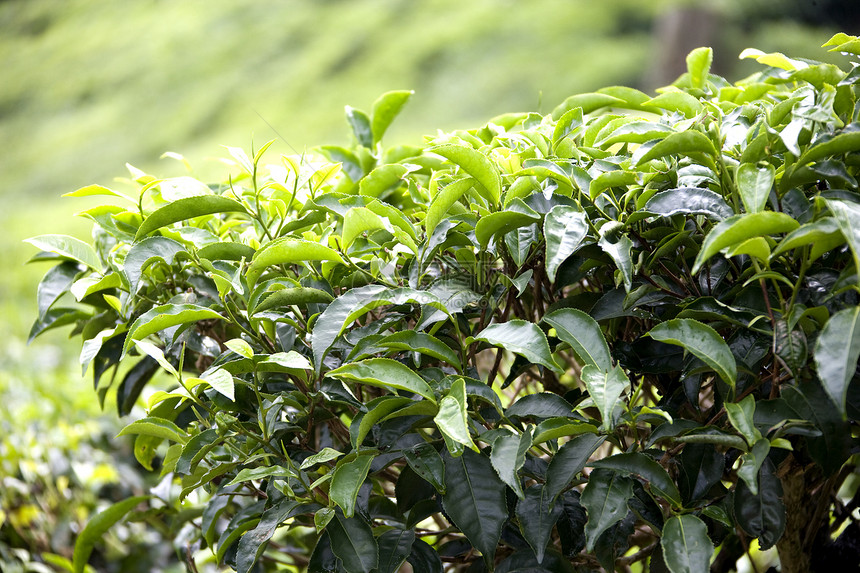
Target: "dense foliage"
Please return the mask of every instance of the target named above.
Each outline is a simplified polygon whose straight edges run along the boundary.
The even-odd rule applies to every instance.
[[[703,47],[688,55],[688,72],[653,98],[632,88],[614,87],[570,97],[549,115],[509,113],[477,129],[436,134],[424,147],[383,146],[383,135],[412,92],[386,92],[369,113],[346,107],[353,147],[326,146],[269,166],[262,161],[269,144],[249,153],[228,147],[234,168],[226,182],[208,185],[191,177],[160,179],[132,168],[133,195],[93,184],[68,195],[110,197],[110,203],[82,213],[95,223],[92,243],[57,234],[32,238],[39,260],[57,261],[39,286],[39,313],[32,335],[72,323],[101,401],[114,396],[121,415],[143,400],[148,415],[125,426],[141,465],[158,469],[166,481],[149,495],[127,498],[91,521],[77,539],[74,569],[81,571],[98,536],[128,513],[179,533],[177,547],[192,568],[202,546],[236,570],[395,571],[406,561],[414,570],[585,571],[648,563],[651,571],[729,571],[755,538],[761,548],[778,547],[783,572],[840,564],[857,535],[857,426],[860,392],[856,369],[860,346],[860,193],[860,106],[858,98],[860,39],[840,34],[826,44],[848,54],[852,69],[748,50],[764,69],[734,85],[710,72],[712,50]]]

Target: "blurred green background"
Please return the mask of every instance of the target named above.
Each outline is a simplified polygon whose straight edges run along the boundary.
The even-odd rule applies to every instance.
[[[391,89],[414,89],[416,94],[387,137],[389,143],[419,143],[424,133],[477,126],[497,114],[513,111],[549,112],[568,95],[619,83],[650,91],[673,80],[682,70],[684,54],[701,44],[715,47],[714,71],[736,81],[757,67],[736,58],[745,46],[827,61],[831,56],[819,46],[837,31],[860,32],[860,3],[855,0],[714,0],[707,2],[673,0],[596,2],[589,0],[323,0],[308,1],[192,0],[1,0],[0,7],[0,250],[4,264],[0,277],[0,521],[0,571],[55,570],[35,561],[45,551],[69,556],[74,533],[94,509],[145,484],[125,443],[110,440],[118,428],[111,409],[102,415],[89,382],[81,381],[77,352],[58,330],[27,347],[27,334],[35,312],[35,290],[46,265],[23,265],[36,251],[21,240],[44,232],[88,236],[89,224],[72,214],[92,204],[58,196],[92,183],[112,186],[114,177],[126,175],[125,162],[161,177],[182,173],[182,163],[160,157],[166,150],[184,154],[198,176],[220,178],[222,145],[249,147],[278,137],[269,157],[325,143],[345,143],[349,135],[343,116],[344,104],[367,109],[378,95]],[[117,532],[100,555],[120,555],[135,543],[157,544],[158,538],[130,528]],[[99,570],[156,571],[168,561],[164,549],[132,564],[106,559]]]

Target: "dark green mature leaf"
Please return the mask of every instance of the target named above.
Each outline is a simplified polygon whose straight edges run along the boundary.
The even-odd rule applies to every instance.
[[[850,427],[821,385],[815,380],[808,380],[795,385],[785,385],[781,391],[783,397],[791,408],[803,419],[812,421],[822,436],[804,438],[810,456],[820,465],[827,476],[834,474],[850,456]]]
[[[669,569],[673,573],[696,573],[708,571],[710,560],[714,552],[714,548],[707,534],[707,527],[703,521],[694,515],[686,514],[671,517],[665,524],[661,541],[663,556]]]
[[[564,444],[552,458],[546,472],[546,482],[545,486],[546,494],[555,499],[585,466],[593,452],[605,441],[606,437],[592,434],[583,434],[573,438]]]
[[[633,453],[623,453],[604,458],[590,463],[591,467],[608,469],[621,473],[638,475],[648,481],[651,487],[652,491],[670,501],[673,506],[677,507],[681,506],[681,496],[677,487],[663,467],[651,458],[640,452]]]
[[[719,221],[734,215],[734,211],[726,202],[721,195],[707,189],[692,187],[683,187],[656,193],[648,200],[642,210],[667,217],[677,214],[703,215]]]
[[[538,222],[541,217],[536,213],[531,213],[509,210],[505,210],[487,215],[480,218],[475,227],[475,235],[482,248],[486,248],[492,238]]]
[[[71,287],[80,271],[78,264],[74,262],[67,261],[59,264],[48,271],[37,287],[37,304],[39,320],[43,320],[50,307]]]
[[[384,305],[419,304],[441,311],[443,317],[450,316],[450,312],[439,298],[429,291],[421,291],[409,288],[388,288],[381,285],[373,284],[353,289],[339,296],[328,306],[315,323],[311,335],[311,347],[313,351],[315,369],[320,372],[323,360],[337,339],[351,323],[371,310]]]
[[[620,366],[616,366],[607,371],[588,363],[582,370],[580,376],[585,384],[589,394],[600,412],[602,420],[601,427],[608,431],[615,427],[613,412],[619,405],[619,398],[630,387],[630,381]]]
[[[136,294],[141,279],[145,270],[155,262],[162,262],[171,266],[177,254],[185,251],[185,247],[176,241],[163,237],[150,237],[133,245],[127,254],[123,264],[123,272],[129,283],[131,294]]]
[[[243,205],[232,199],[218,195],[200,195],[202,196],[187,197],[176,200],[158,209],[145,218],[138,230],[134,240],[138,240],[158,229],[179,221],[188,220],[193,218],[217,213],[236,212],[247,213]]]
[[[831,317],[823,328],[815,346],[814,357],[818,375],[826,392],[836,405],[844,419],[846,415],[846,399],[848,388],[855,373],[860,352],[860,307],[851,307],[838,312]]]
[[[586,313],[576,309],[566,308],[549,313],[544,316],[543,321],[546,322],[556,330],[556,334],[562,341],[567,342],[585,364],[592,364],[604,371],[612,369],[612,361],[608,345],[598,323]]]
[[[416,538],[412,546],[411,552],[407,560],[412,567],[413,573],[443,573],[443,563],[437,552],[429,545],[421,539]]]
[[[579,209],[573,206],[557,205],[546,214],[543,227],[546,244],[545,255],[545,265],[547,276],[551,282],[555,282],[557,272],[562,263],[579,248],[588,231],[585,214]]]
[[[510,418],[536,418],[541,419],[570,416],[573,411],[573,406],[561,397],[556,394],[545,392],[538,392],[538,393],[527,395],[517,400],[507,408],[505,415]]]
[[[520,531],[535,553],[538,563],[542,563],[555,524],[563,512],[563,504],[556,501],[554,496],[550,494],[545,486],[532,485],[525,491],[525,495],[517,502],[516,513],[519,523]]]
[[[587,551],[593,551],[598,537],[613,525],[623,519],[628,511],[627,502],[633,495],[633,483],[632,479],[607,469],[595,469],[590,475],[581,497],[581,502],[588,512],[588,519],[585,529]]]
[[[432,335],[412,330],[405,330],[385,337],[376,343],[381,347],[417,352],[444,361],[459,371],[461,367],[460,358],[455,351]]]
[[[439,493],[445,494],[445,466],[442,458],[433,446],[428,443],[422,443],[418,445],[402,451],[410,467],[420,476],[428,482],[432,484]]]
[[[377,543],[370,525],[359,516],[347,518],[338,510],[334,517],[326,527],[326,531],[329,535],[332,551],[340,560],[348,573],[369,573],[379,565],[379,552]]]
[[[744,481],[740,481],[737,485],[734,496],[734,513],[736,521],[746,533],[753,537],[758,538],[760,547],[765,550],[773,546],[782,537],[786,524],[786,508],[782,501],[783,489],[779,479],[774,473],[775,469],[771,461],[766,459],[759,473],[759,491],[757,495],[752,493]]]
[[[169,304],[155,307],[149,310],[136,319],[129,329],[123,348],[123,356],[125,356],[136,340],[142,340],[150,335],[170,327],[191,323],[207,319],[222,319],[223,317],[217,312],[208,308],[191,304],[182,304],[176,305]]]
[[[501,194],[501,177],[498,169],[487,156],[472,148],[464,145],[450,144],[445,144],[429,148],[431,152],[442,156],[459,166],[478,183],[479,190],[484,198],[492,205],[498,205]]]
[[[374,145],[380,142],[388,128],[393,121],[402,110],[414,93],[412,90],[401,90],[387,92],[379,97],[373,104],[371,114],[371,129],[373,136],[373,143]]]
[[[194,436],[186,443],[178,460],[174,471],[178,474],[188,475],[193,472],[197,465],[216,442],[218,438],[218,434],[217,430],[213,428],[204,431]]]
[[[379,564],[375,572],[382,573],[396,573],[412,552],[412,548],[416,538],[414,530],[393,529],[384,533],[377,538],[379,549]]]
[[[525,463],[526,454],[532,443],[532,432],[530,427],[526,432],[518,435],[514,434],[503,435],[495,439],[492,444],[492,452],[490,456],[491,463],[501,479],[510,487],[511,487],[520,499],[524,498],[521,480],[518,473]]]
[[[685,445],[679,457],[679,475],[678,482],[680,491],[684,500],[690,502],[703,498],[713,486],[721,481],[725,467],[725,456],[718,451],[713,444],[698,444],[692,443]]]
[[[737,368],[734,357],[725,341],[713,328],[692,319],[674,319],[659,324],[650,330],[647,335],[654,339],[662,342],[679,346],[690,352],[718,373],[723,380],[733,388],[737,377]]]
[[[64,235],[50,234],[33,237],[24,241],[44,251],[56,254],[68,259],[79,262],[97,271],[101,271],[102,267],[98,257],[93,247],[76,238]]]
[[[507,518],[507,507],[505,499],[505,484],[500,480],[487,457],[467,449],[462,456],[455,458],[445,454],[445,477],[446,491],[442,498],[443,507],[455,526],[461,530],[476,549],[481,552],[488,566],[492,564],[503,525]]]
[[[360,488],[367,477],[372,462],[375,456],[371,454],[357,456],[354,460],[344,463],[339,463],[334,472],[331,482],[329,494],[331,500],[343,509],[344,515],[348,518],[353,517],[356,499]]]
[[[482,341],[494,346],[498,346],[522,356],[531,362],[542,365],[557,373],[563,373],[552,357],[546,337],[542,330],[536,324],[522,320],[512,320],[504,323],[491,324],[473,338],[477,341]]]
[[[151,496],[135,496],[116,503],[92,517],[76,539],[75,544],[73,562],[74,573],[83,573],[95,545],[110,528],[141,502],[147,500]]]
[[[784,213],[769,211],[761,211],[763,212],[735,215],[719,223],[708,233],[703,242],[692,269],[692,273],[696,274],[707,260],[723,249],[737,245],[749,239],[793,231],[799,227],[799,223],[792,217]]]
[[[268,541],[281,523],[293,516],[299,505],[297,501],[285,499],[266,510],[256,527],[242,536],[239,542],[236,558],[236,573],[248,573],[262,554]]]
[[[373,358],[363,361],[344,365],[327,373],[331,377],[358,382],[387,389],[390,391],[403,390],[417,394],[436,404],[436,398],[431,388],[423,379],[402,363],[386,358]]]

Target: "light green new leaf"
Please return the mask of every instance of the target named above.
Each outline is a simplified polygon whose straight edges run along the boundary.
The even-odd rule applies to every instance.
[[[579,248],[588,231],[585,214],[574,206],[555,205],[545,217],[544,224],[544,234],[546,243],[545,256],[545,265],[547,276],[552,284],[555,280],[557,271],[563,262]]]
[[[136,319],[130,328],[123,349],[124,357],[136,340],[141,340],[150,335],[170,327],[209,319],[222,319],[221,315],[215,311],[205,307],[189,304],[174,305],[168,304],[152,308]]]
[[[846,201],[834,200],[826,200],[826,204],[834,216],[838,225],[850,247],[854,258],[855,265],[860,269],[860,205]]]
[[[663,157],[669,155],[682,155],[689,156],[692,154],[703,153],[711,157],[717,156],[717,152],[711,140],[704,134],[696,130],[691,129],[683,132],[673,133],[657,143],[638,159],[636,166],[641,165],[651,160]]]
[[[403,390],[417,394],[436,404],[436,399],[431,388],[423,379],[402,363],[386,358],[374,358],[359,362],[347,364],[329,372],[329,376],[344,380],[349,380],[387,389],[390,391]]]
[[[161,207],[146,217],[136,233],[135,240],[138,240],[158,229],[173,223],[215,213],[238,212],[247,213],[245,207],[235,200],[219,195],[203,195],[179,199]]]
[[[662,533],[661,544],[664,560],[671,573],[703,573],[709,570],[711,556],[713,555],[714,548],[707,534],[707,526],[702,520],[691,514],[673,516],[666,521]]]
[[[240,471],[233,480],[226,485],[233,485],[249,481],[261,480],[270,477],[295,477],[295,473],[291,468],[282,466],[262,466],[264,467],[246,468]]]
[[[749,446],[753,446],[761,437],[761,434],[754,424],[755,405],[755,399],[753,395],[749,395],[739,402],[726,402],[724,406],[730,422],[735,429],[742,435]]]
[[[785,236],[773,250],[771,257],[774,258],[789,250],[809,245],[813,245],[810,252],[810,262],[816,259],[822,254],[844,243],[845,238],[835,217],[825,217],[814,222],[805,224]]]
[[[132,198],[122,193],[118,192],[97,184],[94,184],[83,187],[71,192],[63,194],[62,197],[80,197],[103,196],[112,196],[122,198],[132,203],[137,203]]]
[[[608,345],[598,323],[589,315],[576,309],[569,308],[557,310],[546,315],[542,319],[555,329],[558,338],[570,345],[582,361],[586,364],[592,364],[596,366],[602,371],[609,371],[612,367],[612,361]]]
[[[316,454],[310,456],[303,461],[300,467],[301,470],[309,469],[319,463],[324,463],[336,459],[344,454],[339,451],[329,447],[326,447]]]
[[[288,237],[282,237],[271,242],[260,248],[255,254],[247,270],[246,278],[249,284],[255,284],[257,279],[268,266],[284,264],[292,264],[310,261],[327,261],[344,262],[338,253],[326,246],[320,243]]]
[[[370,119],[365,112],[347,105],[345,111],[346,118],[358,143],[363,146],[368,148],[372,148],[374,143],[373,138]]]
[[[531,427],[521,434],[514,434],[502,435],[493,441],[490,459],[493,466],[499,476],[516,494],[521,499],[525,498],[518,472],[524,466],[526,453],[532,444],[532,431]]]
[[[741,457],[741,464],[737,472],[739,477],[745,482],[753,495],[758,495],[758,481],[759,471],[769,452],[771,447],[770,441],[766,438],[760,438],[754,445],[749,452],[744,453]]]
[[[215,390],[227,398],[231,401],[235,401],[235,393],[233,375],[221,368],[218,368],[213,371],[208,372],[203,375],[202,379],[206,382]]]
[[[598,240],[599,247],[612,258],[617,268],[621,273],[624,286],[626,291],[629,292],[632,286],[633,270],[633,262],[631,254],[633,246],[633,242],[627,234],[622,234],[614,238],[612,232],[606,232],[612,223],[603,226],[600,230],[600,237]]]
[[[738,190],[747,212],[752,213],[758,213],[764,209],[775,180],[775,169],[770,163],[762,168],[750,163],[745,163],[738,166],[736,181]]]
[[[273,292],[267,296],[253,309],[253,313],[261,312],[275,308],[296,305],[319,304],[326,304],[331,302],[335,299],[327,292],[319,289],[307,287],[291,287],[278,290]]]
[[[705,87],[710,69],[713,59],[713,50],[709,47],[700,47],[690,52],[686,58],[687,69],[690,76],[691,84],[693,88],[701,89]]]
[[[372,462],[375,456],[371,454],[357,456],[354,460],[344,463],[339,463],[334,472],[331,482],[329,493],[331,500],[343,509],[344,514],[348,518],[353,517],[356,499],[360,488],[367,477]]]
[[[672,128],[666,125],[658,123],[642,121],[633,121],[635,122],[626,123],[618,127],[602,139],[595,142],[595,146],[604,149],[617,143],[632,143],[641,144],[652,140],[664,138],[675,131]]]
[[[635,184],[639,182],[640,175],[636,172],[617,170],[603,172],[590,182],[588,190],[589,197],[594,200],[607,189],[614,187],[626,187]]]
[[[447,395],[440,400],[438,413],[434,418],[434,422],[444,436],[453,442],[469,448],[476,452],[480,451],[472,439],[469,428],[469,422],[464,379],[458,378],[452,385]],[[462,451],[458,448],[456,452],[452,451],[451,455],[456,458]]]
[[[659,95],[641,104],[646,107],[654,107],[671,111],[678,111],[688,118],[692,118],[698,115],[703,109],[703,104],[696,98],[686,92],[678,91],[671,91]]]
[[[705,237],[692,269],[692,273],[696,274],[708,259],[723,249],[738,244],[751,238],[790,232],[798,228],[799,224],[795,219],[785,213],[769,211],[763,211],[756,213],[750,213],[735,215],[715,225]]]
[[[793,167],[795,170],[807,164],[835,155],[845,154],[860,150],[860,131],[852,131],[838,134],[826,141],[814,144],[803,153],[802,153]]]
[[[415,169],[415,166],[409,166],[402,164],[385,164],[376,168],[359,181],[359,195],[378,198],[386,191],[393,188],[400,183],[405,175]]]
[[[145,435],[169,440],[178,443],[185,444],[188,440],[187,434],[172,422],[163,418],[153,417],[147,417],[131,423],[124,427],[117,435],[117,437],[128,435]]]
[[[102,271],[102,266],[96,253],[92,246],[80,240],[70,236],[55,234],[47,234],[29,238],[24,241],[44,251],[50,252],[75,261],[82,263],[87,266],[98,271]]]
[[[431,152],[442,156],[459,166],[479,184],[479,191],[483,191],[482,196],[492,205],[498,205],[501,194],[501,177],[498,169],[488,157],[471,147],[454,144],[446,144],[429,148]]]
[[[598,460],[589,464],[593,467],[613,470],[619,472],[638,475],[648,481],[653,491],[671,502],[673,506],[677,507],[681,506],[681,495],[676,485],[664,468],[651,458],[640,452],[618,454]]]
[[[522,320],[512,320],[505,323],[491,324],[478,334],[473,340],[478,341],[483,341],[491,345],[500,347],[520,355],[533,363],[542,365],[559,374],[563,372],[553,360],[546,337],[543,332],[536,324]]]
[[[827,394],[837,406],[843,418],[847,418],[846,403],[848,388],[855,373],[860,353],[860,307],[856,306],[841,310],[832,316],[825,325],[815,345],[814,358],[818,375]]]
[[[444,217],[453,204],[456,202],[477,183],[472,177],[466,177],[455,181],[447,185],[438,191],[428,209],[424,222],[425,229],[428,237],[430,236],[438,224]]]
[[[235,338],[227,341],[224,344],[229,350],[245,358],[251,359],[254,355],[254,351],[248,342],[240,338]]]
[[[622,99],[607,94],[599,93],[586,93],[584,94],[577,94],[569,97],[553,110],[552,115],[553,119],[559,119],[564,116],[567,112],[576,108],[581,108],[583,114],[587,114],[604,107],[626,107],[626,102]]]
[[[614,429],[613,416],[613,411],[619,404],[618,399],[630,387],[630,382],[627,376],[619,366],[606,370],[592,364],[588,364],[583,367],[580,377],[585,384],[589,394],[600,412],[602,419],[602,427],[607,431]]]
[[[73,563],[74,573],[84,573],[89,558],[96,544],[111,527],[123,518],[126,514],[143,501],[147,500],[151,496],[135,496],[116,503],[92,517],[76,539],[74,550]]]
[[[362,415],[356,417],[351,425],[350,430],[351,443],[354,449],[358,449],[364,441],[364,439],[371,430],[375,424],[393,412],[406,406],[416,404],[412,399],[404,397],[386,395],[374,399],[367,403],[367,412]],[[360,420],[358,423],[358,429],[356,430],[356,420]]]
[[[375,145],[382,140],[385,133],[392,122],[397,116],[408,102],[414,92],[410,90],[401,90],[388,92],[380,96],[373,104],[371,114],[371,129],[373,136],[373,144]]]
[[[601,534],[626,516],[628,511],[627,502],[633,495],[633,480],[610,470],[602,469],[596,469],[590,473],[587,483],[581,494],[581,504],[587,509],[588,519],[585,526],[586,550],[590,552],[594,550],[595,543]]]
[[[386,223],[379,215],[364,207],[353,207],[344,216],[342,236],[344,249],[348,248],[361,233],[367,231],[391,229],[391,225]]]
[[[716,372],[730,387],[734,388],[737,376],[737,368],[735,360],[728,346],[721,336],[711,327],[692,319],[674,319],[659,324],[650,330],[647,335],[656,340],[682,347],[704,362]]]

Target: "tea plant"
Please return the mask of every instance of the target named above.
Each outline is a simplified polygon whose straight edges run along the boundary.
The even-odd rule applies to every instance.
[[[422,147],[383,145],[384,133],[410,99],[410,91],[383,94],[368,113],[347,106],[353,146],[329,146],[267,166],[261,149],[228,149],[234,166],[228,181],[209,185],[190,177],[162,179],[131,169],[136,191],[129,194],[93,184],[68,195],[110,197],[110,203],[81,213],[95,223],[92,243],[53,234],[29,240],[56,264],[39,286],[39,316],[32,333],[70,324],[83,341],[81,364],[92,371],[99,399],[114,395],[121,416],[143,400],[148,415],[127,425],[119,435],[135,437],[135,456],[144,467],[156,467],[174,489],[122,501],[93,520],[77,539],[74,568],[82,571],[94,539],[131,510],[136,519],[163,519],[182,534],[182,553],[206,547],[235,570],[396,571],[407,561],[414,571],[591,571],[648,563],[651,571],[729,571],[750,546],[777,547],[783,572],[835,565],[856,534],[860,329],[860,200],[857,178],[860,167],[859,38],[838,34],[825,45],[847,54],[851,69],[749,50],[741,54],[764,65],[761,72],[734,84],[710,73],[711,49],[699,48],[687,56],[688,72],[654,97],[620,86],[569,97],[549,115],[526,113],[498,116],[480,128],[436,134]],[[171,383],[150,382],[161,371]]]

